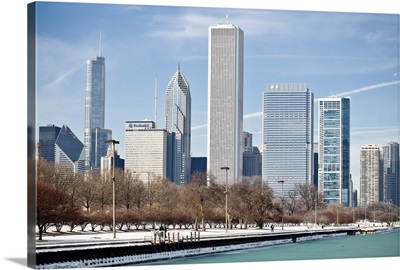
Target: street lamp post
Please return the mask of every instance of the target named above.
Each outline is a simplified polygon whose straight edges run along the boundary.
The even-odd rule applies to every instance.
[[[283,193],[283,185],[284,181],[283,180],[279,180],[278,183],[280,183],[282,188],[281,196],[282,196],[281,200],[282,206],[282,219],[281,223],[282,227],[282,232],[283,230],[283,214],[284,216],[283,209],[283,196],[284,198]]]
[[[336,208],[336,223],[338,227],[339,223],[339,211],[338,213],[339,205],[338,207],[339,203],[337,203]]]
[[[225,217],[225,222],[226,234],[228,231],[228,173],[229,167],[222,167],[219,169],[227,171],[226,172],[225,183],[226,184],[225,195],[225,213],[226,219]]]
[[[106,140],[105,143],[111,144],[112,148],[113,157],[112,162],[112,185],[113,201],[112,205],[113,213],[113,237],[115,240],[116,236],[116,215],[115,192],[115,144],[119,144],[119,141],[113,140]]]
[[[318,195],[318,191],[316,191],[314,196],[315,200],[315,215],[314,220],[315,218],[315,223],[314,227],[316,228],[317,226],[317,205]]]

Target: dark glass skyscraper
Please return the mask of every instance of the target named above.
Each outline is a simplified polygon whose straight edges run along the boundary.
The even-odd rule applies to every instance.
[[[350,98],[343,98],[329,97],[319,99],[319,125],[318,132],[319,136],[318,171],[318,190],[323,193],[325,202],[329,204],[342,204],[349,207],[350,192],[349,188],[350,174]]]
[[[383,172],[383,201],[392,203],[400,207],[399,195],[400,197],[400,174],[399,169],[400,171],[399,152],[399,143],[391,141],[387,141],[382,148]]]
[[[59,164],[63,171],[67,173],[75,173],[84,171],[84,162],[83,153],[84,145],[71,130],[68,126],[64,125],[61,129],[59,133],[55,142],[55,163]]]
[[[38,153],[39,157],[40,157],[46,160],[46,161],[54,163],[55,161],[55,142],[60,132],[61,128],[54,125],[48,124],[50,125],[39,127],[39,136]]]

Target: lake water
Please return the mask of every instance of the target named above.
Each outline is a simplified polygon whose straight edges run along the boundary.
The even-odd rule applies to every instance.
[[[279,261],[328,259],[364,258],[385,257],[396,257],[400,256],[400,230],[393,231],[376,234],[350,236],[310,241],[252,249],[243,250],[184,258],[148,263],[142,265],[167,265],[190,264],[210,264],[244,262],[256,262]]]

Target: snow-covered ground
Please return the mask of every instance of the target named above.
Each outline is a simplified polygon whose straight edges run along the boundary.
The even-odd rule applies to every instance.
[[[73,232],[69,232],[67,226],[64,226],[61,232],[56,232],[55,228],[50,228],[43,236],[42,241],[37,238],[36,245],[39,247],[53,244],[56,245],[61,245],[71,243],[86,243],[90,242],[94,243],[99,242],[123,242],[127,241],[132,242],[149,242],[158,230],[138,230],[124,231],[116,230],[116,239],[113,239],[113,232],[108,229],[104,229],[103,231],[97,230],[93,232],[88,228],[82,231],[78,228],[74,228]],[[359,222],[361,223],[352,224],[348,226],[326,226],[322,228],[313,224],[305,224],[298,226],[284,226],[282,231],[281,224],[276,224],[273,233],[269,227],[261,229],[256,228],[240,229],[230,229],[227,231],[223,228],[219,229],[209,228],[204,231],[200,230],[196,232],[191,229],[168,229],[170,237],[176,237],[183,238],[198,237],[198,233],[200,233],[200,238],[205,238],[214,237],[219,238],[243,235],[281,233],[320,230],[359,228],[383,229],[387,228],[386,224]]]

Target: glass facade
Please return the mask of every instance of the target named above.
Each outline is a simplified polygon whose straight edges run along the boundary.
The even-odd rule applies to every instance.
[[[268,185],[274,189],[275,195],[280,195],[282,187],[278,181],[284,180],[283,188],[285,193],[293,190],[296,184],[303,183],[312,183],[313,167],[313,93],[309,91],[305,84],[269,84],[267,91],[263,93],[263,135],[262,170],[262,178]]]
[[[230,184],[241,180],[242,174],[242,142],[243,120],[243,47],[244,43],[243,32],[239,27],[227,23],[214,26],[209,28],[208,59],[208,122],[207,145],[207,171],[216,177],[216,181],[220,183],[225,183],[226,173],[220,167],[229,167],[227,179]]]
[[[349,195],[351,191],[349,190],[350,172],[350,98],[333,98],[321,98],[318,100],[319,106],[319,127],[318,131],[319,137],[318,164],[318,190],[324,194],[325,202],[329,204],[342,204],[349,207]]]
[[[84,160],[83,153],[84,145],[76,136],[71,130],[68,126],[64,125],[61,130],[55,142],[55,163],[59,164],[65,173],[75,173],[84,171]]]
[[[99,133],[99,130],[104,129],[105,117],[105,57],[98,56],[93,60],[87,60],[86,65],[86,77],[85,100],[85,111],[84,134],[84,153],[86,169],[100,169],[100,157],[107,155],[107,144],[98,140],[95,136]],[[101,134],[112,131],[102,131]],[[111,136],[105,136],[110,139]]]
[[[61,128],[54,125],[49,125],[45,126],[39,127],[39,136],[38,153],[39,157],[40,157],[46,160],[46,161],[54,163],[55,161],[55,142],[61,130]]]
[[[191,101],[190,88],[188,82],[181,72],[179,65],[178,69],[170,81],[167,88],[165,106],[165,127],[168,132],[171,133],[171,140],[173,140],[171,147],[172,157],[172,170],[169,174],[171,178],[170,180],[177,184],[182,184],[190,182],[190,168],[191,164],[190,157],[191,125]]]
[[[399,169],[400,171],[399,150],[399,143],[391,141],[384,143],[382,150],[383,172],[383,201],[385,202],[392,203],[400,207],[400,200],[399,202],[400,192],[400,174]]]

